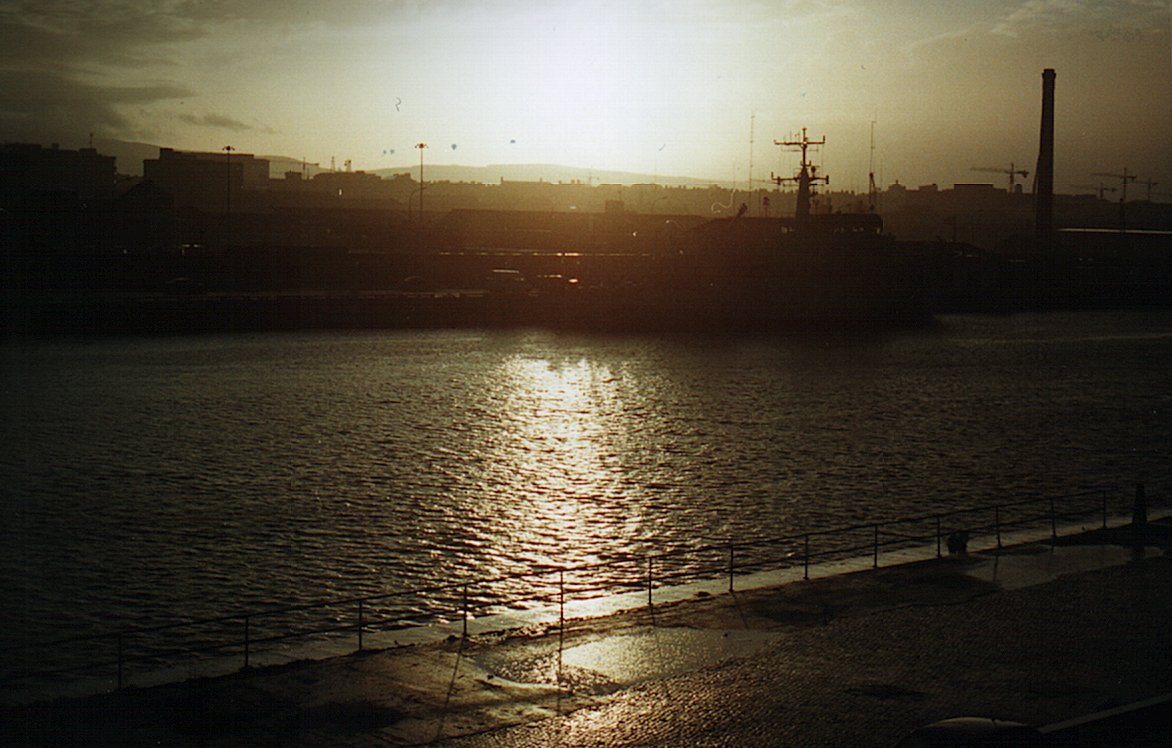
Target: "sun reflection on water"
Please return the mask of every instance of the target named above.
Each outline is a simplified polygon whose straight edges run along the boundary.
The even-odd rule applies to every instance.
[[[632,503],[610,501],[621,488],[622,472],[614,442],[627,426],[620,389],[621,380],[605,365],[582,358],[557,361],[520,355],[508,359],[502,367],[501,414],[506,421],[502,426],[506,438],[496,445],[490,458],[511,474],[511,493],[498,508],[513,545],[536,566],[573,566],[599,562],[606,552],[623,552],[626,539],[613,536],[615,526],[630,526],[615,514],[639,511]]]

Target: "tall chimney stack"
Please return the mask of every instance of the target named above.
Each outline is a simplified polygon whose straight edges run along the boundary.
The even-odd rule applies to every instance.
[[[1036,208],[1036,234],[1038,238],[1046,238],[1050,236],[1053,226],[1053,178],[1054,156],[1054,88],[1056,75],[1054,69],[1047,68],[1043,72],[1042,105],[1040,143],[1036,174],[1036,190],[1035,194]]]

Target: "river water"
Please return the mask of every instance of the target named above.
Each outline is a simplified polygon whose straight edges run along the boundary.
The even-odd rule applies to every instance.
[[[1149,495],[1168,498],[1172,481],[1172,311],[942,317],[932,328],[875,336],[757,338],[578,336],[542,331],[391,331],[6,341],[0,349],[3,378],[0,552],[0,634],[5,643],[229,613],[250,606],[305,602],[521,572],[541,565],[576,565],[713,538],[752,538],[991,503],[1029,494],[1068,493],[1089,485],[1147,483]]]

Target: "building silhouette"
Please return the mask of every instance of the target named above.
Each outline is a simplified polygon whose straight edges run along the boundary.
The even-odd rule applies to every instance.
[[[9,206],[27,199],[29,195],[51,193],[69,193],[84,202],[112,198],[116,183],[115,157],[102,155],[92,148],[73,150],[62,149],[55,143],[49,149],[36,144],[7,143],[0,145],[0,201]]]
[[[192,207],[207,211],[224,212],[234,205],[237,210],[245,208],[245,192],[267,189],[269,181],[269,162],[250,154],[234,153],[185,152],[161,147],[158,158],[143,160],[143,178],[152,181],[173,196],[177,207]]]

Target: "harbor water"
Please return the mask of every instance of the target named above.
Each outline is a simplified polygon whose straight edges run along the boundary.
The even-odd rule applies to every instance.
[[[943,317],[927,328],[862,337],[812,334],[779,338],[580,336],[537,330],[391,331],[9,340],[0,347],[3,394],[0,463],[0,641],[5,645],[225,614],[251,607],[359,596],[594,562],[716,539],[744,540],[1112,485],[1127,493],[1139,481],[1155,499],[1172,493],[1172,310]],[[507,600],[508,582],[489,592]]]

